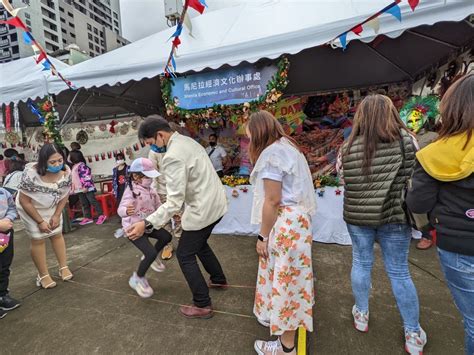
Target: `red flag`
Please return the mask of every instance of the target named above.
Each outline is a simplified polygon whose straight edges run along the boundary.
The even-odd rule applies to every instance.
[[[358,24],[360,25],[358,25],[352,29],[352,32],[356,34],[356,35],[360,35],[361,32],[362,34],[363,29],[362,25]]]
[[[42,61],[47,58],[47,56],[45,52],[43,51],[41,51],[41,52],[36,60],[37,65],[38,64]]]
[[[10,132],[11,130],[11,109],[10,105],[6,105],[5,110],[5,118],[6,122],[5,127],[7,132]]]
[[[19,17],[14,17],[6,21],[0,21],[0,24],[5,24],[13,26],[21,29],[25,31],[26,32],[28,32],[28,30],[26,26],[23,22]]]
[[[419,3],[419,0],[408,0],[408,2],[413,12],[415,10]]]
[[[190,7],[191,7],[197,11],[201,14],[204,12],[205,8],[205,6],[198,0],[189,0],[188,5]]]
[[[177,47],[181,44],[180,38],[179,37],[175,37],[175,38],[172,43],[173,43],[174,46]]]

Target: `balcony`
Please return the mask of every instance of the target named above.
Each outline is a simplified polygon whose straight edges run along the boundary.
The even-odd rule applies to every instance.
[[[7,59],[11,57],[11,54],[9,50],[5,51],[0,51],[0,60]]]
[[[0,35],[1,35],[9,33],[9,30],[7,26],[1,25],[0,26]]]
[[[7,47],[10,45],[10,41],[7,39],[5,39],[1,40],[0,38],[0,48]]]

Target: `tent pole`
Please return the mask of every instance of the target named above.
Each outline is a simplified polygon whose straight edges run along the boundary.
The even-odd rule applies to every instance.
[[[447,42],[437,39],[427,35],[421,34],[412,30],[405,31],[416,36],[432,41],[439,44],[447,46],[453,49],[459,49],[461,48],[457,46]]]
[[[92,95],[90,95],[79,108],[76,112],[76,110],[74,110],[74,114],[78,114],[78,113],[84,106],[89,100],[91,96]],[[71,116],[66,120],[65,121],[59,128],[60,131],[66,124],[68,124],[73,117],[73,115],[69,115]]]
[[[368,48],[385,61],[387,62],[409,77],[412,81],[414,80],[413,76],[408,72],[402,68],[397,64],[392,61],[384,55],[377,51],[376,49],[369,45],[365,43],[364,43],[367,47]]]
[[[65,113],[63,116],[63,118],[60,123],[60,126],[63,123],[69,112],[72,106],[75,102],[82,88],[79,88],[74,96]]]

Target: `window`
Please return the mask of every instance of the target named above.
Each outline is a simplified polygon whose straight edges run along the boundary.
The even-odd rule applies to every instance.
[[[70,35],[72,38],[76,38],[76,35],[74,33],[70,33]]]
[[[64,12],[65,11],[64,8],[60,7],[59,8],[60,12]]]
[[[115,19],[118,19],[118,14],[114,12],[113,15]]]
[[[89,53],[91,57],[94,57],[96,55],[92,52]]]
[[[13,48],[12,46],[12,53],[14,54],[18,54],[19,52],[19,48],[18,46],[14,46]]]
[[[93,39],[93,37],[91,33],[88,34],[88,39],[92,41]]]
[[[18,40],[18,36],[17,33],[14,33],[13,35],[12,33],[10,37],[12,42],[14,42]]]
[[[32,25],[30,20],[27,20],[25,21],[27,26],[31,26]]]
[[[67,33],[66,29],[62,28],[62,33],[67,34]]]
[[[26,19],[30,19],[31,18],[30,14],[25,12],[25,17]]]
[[[67,44],[67,43],[66,39],[61,40],[63,41],[63,44]]]
[[[62,18],[60,20],[62,23],[66,23],[66,20],[63,18]]]
[[[73,13],[69,12],[68,11],[68,16],[71,17],[73,17]]]
[[[99,34],[101,35],[99,36],[103,38],[104,36],[104,32],[102,31],[101,30]]]
[[[103,40],[100,41],[101,46],[105,46],[105,41]]]
[[[100,48],[97,46],[95,46],[96,51],[99,53],[100,53]]]
[[[92,51],[94,49],[94,45],[91,43],[89,43],[89,47]]]
[[[87,25],[87,29],[90,31],[92,31],[92,27],[91,24],[88,23]]]
[[[94,28],[94,32],[97,36],[98,32],[98,29],[96,28]]]
[[[95,43],[99,44],[99,40],[96,36],[94,39]]]
[[[73,23],[69,22],[69,26],[72,28],[75,28],[75,25]]]

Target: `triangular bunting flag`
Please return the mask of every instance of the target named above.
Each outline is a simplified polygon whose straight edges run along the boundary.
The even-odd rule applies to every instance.
[[[51,70],[51,65],[49,61],[47,60],[43,62],[42,63],[43,67],[43,71],[46,71]]]
[[[38,64],[42,61],[47,58],[47,56],[45,52],[43,51],[41,51],[37,59],[36,58],[36,63]]]
[[[412,10],[413,12],[419,4],[419,0],[408,0],[408,2]]]
[[[358,25],[352,29],[352,32],[357,35],[361,35],[359,34],[362,33],[363,29],[362,25],[358,24],[360,25]]]
[[[30,36],[29,32],[24,32],[23,35],[23,37],[25,44],[30,45],[32,44],[32,40]]]
[[[19,28],[27,32],[28,30],[26,26],[22,21],[21,19],[17,17],[14,17],[5,21],[0,21],[0,24],[5,24],[13,26],[17,28]]]
[[[171,56],[171,63],[173,67],[173,70],[176,71],[176,62],[173,56]]]
[[[200,0],[201,4],[207,8],[208,6],[205,0]]]
[[[395,5],[389,8],[390,9],[385,10],[385,12],[390,14],[392,15],[400,21],[402,21],[402,17],[400,8],[398,4],[393,4]]]
[[[183,20],[184,25],[188,28],[190,37],[193,37],[193,28],[190,16],[186,13],[184,17],[184,22]]]
[[[189,0],[188,5],[190,7],[194,9],[200,13],[201,15],[204,12],[205,8],[203,4],[198,0]]]
[[[345,33],[343,34],[339,37],[339,39],[343,49],[345,50],[347,46],[347,33]]]
[[[366,24],[373,29],[376,35],[377,33],[378,35],[380,28],[380,21],[378,17],[375,18],[370,21]]]
[[[174,46],[177,47],[181,44],[181,41],[179,37],[175,37],[175,38],[172,43],[173,43]]]
[[[178,23],[175,33],[170,37],[179,37],[181,35],[183,27],[182,23]]]

